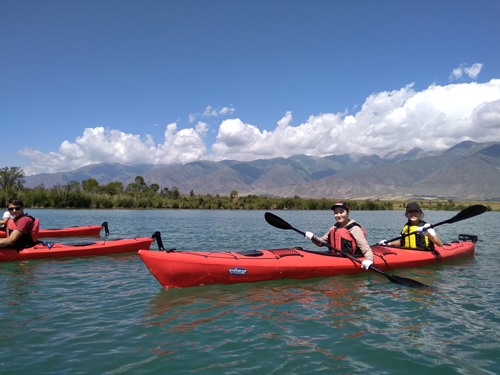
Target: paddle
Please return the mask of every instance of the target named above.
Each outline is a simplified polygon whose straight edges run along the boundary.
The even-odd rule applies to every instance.
[[[449,224],[468,219],[481,214],[487,211],[487,207],[483,205],[473,205],[461,211],[453,217],[447,220],[431,225],[430,228],[433,228],[445,224]],[[395,241],[413,234],[418,233],[415,231],[410,233],[397,237],[387,241],[389,242]],[[371,245],[374,246],[376,245]]]
[[[407,278],[388,274],[372,266],[368,269],[374,271],[385,276],[392,282],[401,285],[413,288],[430,288],[430,287],[415,280]],[[279,217],[269,212],[265,212],[265,220],[271,225],[277,228],[287,230],[293,230],[305,236],[305,232],[295,228],[285,221]],[[326,243],[321,242],[321,244],[336,252],[341,254],[346,257],[356,262],[361,264],[362,262],[358,259],[353,256],[335,248]]]
[[[110,233],[108,228],[108,224],[107,222],[103,222],[101,225],[105,230],[105,235],[108,236],[109,236]]]

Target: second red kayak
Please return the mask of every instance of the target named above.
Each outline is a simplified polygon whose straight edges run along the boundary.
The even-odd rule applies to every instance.
[[[89,226],[78,226],[66,228],[54,229],[39,229],[39,238],[53,238],[62,237],[85,236],[95,236],[100,235],[101,231],[104,227],[106,235],[109,235],[108,224],[109,223],[105,222],[101,225]],[[2,230],[0,233],[0,238],[6,238],[6,232]]]
[[[144,237],[140,238],[122,239],[79,243],[66,243],[68,244],[58,243],[53,244],[47,243],[42,243],[30,248],[24,249],[18,252],[16,249],[0,248],[0,262],[16,261],[21,260],[44,259],[55,258],[106,255],[112,254],[137,252],[141,249],[149,249],[154,240],[150,237]]]

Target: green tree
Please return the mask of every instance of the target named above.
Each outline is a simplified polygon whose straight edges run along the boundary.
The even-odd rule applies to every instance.
[[[232,202],[234,198],[239,194],[237,190],[232,190],[230,194],[230,199]]]
[[[117,195],[123,193],[124,187],[122,182],[111,182],[106,185],[103,185],[99,186],[99,192],[102,193],[112,195]]]
[[[81,191],[81,188],[80,183],[74,180],[73,180],[68,183],[69,184],[64,185],[64,189],[69,192],[72,191]]]
[[[142,176],[136,176],[136,177],[133,183],[128,184],[125,190],[126,193],[132,194],[138,192],[147,192],[149,189]]]
[[[172,199],[179,199],[180,195],[180,193],[177,187],[175,186],[171,188],[170,195]]]
[[[92,178],[88,178],[90,179],[84,180],[82,181],[81,185],[84,191],[88,192],[92,192],[97,191],[99,184],[97,180]]]
[[[148,187],[147,186],[145,182],[143,177],[141,176],[136,176],[135,180],[134,181],[137,185],[141,191]]]
[[[22,189],[25,182],[24,178],[25,176],[23,169],[19,167],[5,167],[0,169],[0,189],[13,188],[18,189]]]
[[[139,191],[139,189],[138,185],[134,182],[127,185],[125,189],[125,193],[133,195],[135,193]]]

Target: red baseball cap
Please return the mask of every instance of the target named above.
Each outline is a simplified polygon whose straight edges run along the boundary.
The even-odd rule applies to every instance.
[[[346,203],[342,202],[338,202],[334,204],[331,208],[333,211],[336,207],[340,207],[343,208],[349,212],[350,210],[349,206]]]

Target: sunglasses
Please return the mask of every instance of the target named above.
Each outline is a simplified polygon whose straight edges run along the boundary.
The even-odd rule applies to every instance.
[[[14,207],[9,207],[8,210],[9,212],[18,211],[22,209],[22,207],[18,206]]]

